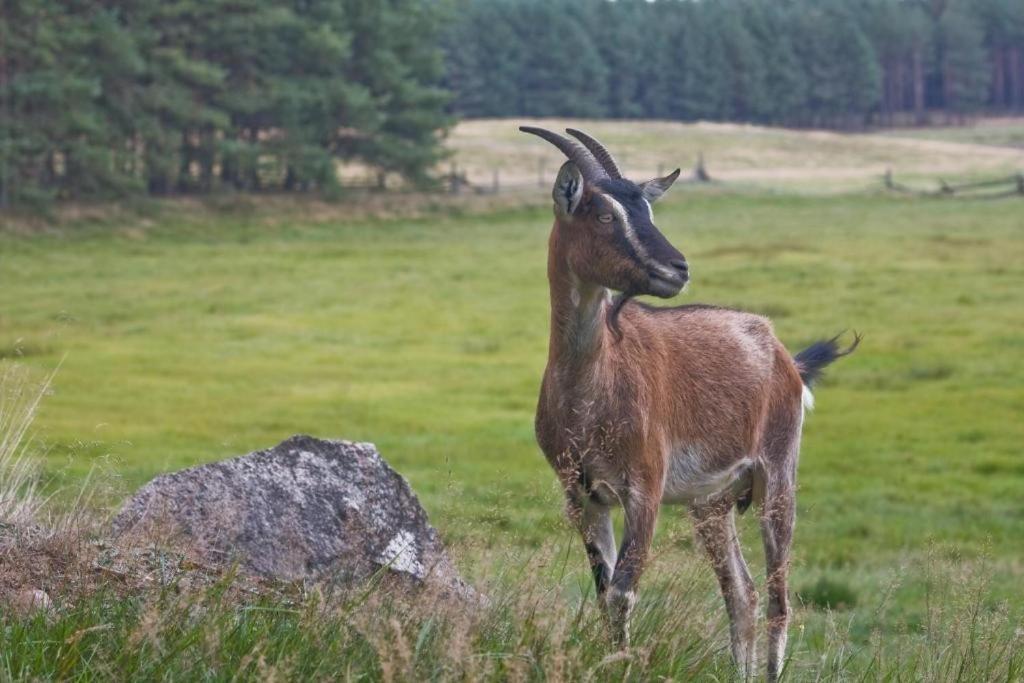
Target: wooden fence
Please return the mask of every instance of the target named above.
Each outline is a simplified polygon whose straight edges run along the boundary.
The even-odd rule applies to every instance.
[[[916,196],[945,197],[957,197],[983,199],[994,199],[1019,196],[1024,198],[1024,172],[1020,172],[1014,175],[993,179],[952,184],[940,178],[938,187],[930,190],[911,187],[896,181],[891,170],[888,170],[883,178],[883,184],[887,190],[898,193]]]

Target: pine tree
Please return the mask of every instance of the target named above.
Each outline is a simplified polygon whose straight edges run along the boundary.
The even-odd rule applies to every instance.
[[[762,118],[767,105],[767,94],[764,89],[766,76],[764,57],[754,36],[747,28],[747,18],[739,4],[731,0],[719,0],[715,7],[707,9],[714,17],[714,33],[722,49],[726,69],[720,76],[725,82],[726,98],[724,102],[725,107],[720,114],[725,119],[740,121],[754,121]]]
[[[640,97],[645,118],[672,119],[677,117],[680,111],[679,96],[680,76],[686,68],[683,46],[685,37],[679,12],[669,2],[644,3],[645,15],[642,30],[650,42],[638,58],[641,62],[642,79]]]
[[[498,117],[513,112],[518,113],[519,99],[518,85],[529,44],[521,42],[512,26],[513,22],[510,16],[515,7],[505,2],[464,0],[453,8],[454,21],[450,22],[444,38],[446,72],[443,84],[452,92],[454,110],[467,117]]]
[[[648,55],[651,46],[650,27],[645,20],[650,15],[647,0],[620,0],[615,3],[591,3],[587,5],[589,11],[584,14],[585,34],[595,47],[606,74],[605,99],[601,107],[601,115],[622,119],[639,118],[645,115],[643,99],[644,83],[649,74]]]
[[[989,103],[997,108],[1024,109],[1024,4],[1016,0],[978,0],[972,5],[984,27],[985,41],[991,64],[991,93]]]
[[[691,5],[680,9],[685,12],[685,31],[682,43],[683,57],[686,68],[682,74],[679,92],[679,118],[686,120],[719,120],[727,118],[731,106],[729,85],[723,76],[730,69],[722,43],[715,33],[716,20],[703,5]]]
[[[961,118],[968,113],[976,111],[984,104],[988,96],[990,71],[983,43],[984,37],[977,18],[963,8],[958,2],[943,13],[937,24],[937,55],[942,83],[942,104],[947,111]]]
[[[836,23],[843,27],[840,38],[841,46],[836,57],[838,62],[840,77],[845,84],[845,94],[839,105],[843,113],[840,117],[844,127],[862,127],[868,123],[870,117],[877,109],[881,100],[882,76],[877,55],[872,44],[856,19],[845,8],[836,13],[841,19]]]
[[[197,24],[209,17],[201,14],[199,7],[183,3],[166,3],[159,0],[134,0],[121,4],[118,20],[136,42],[142,68],[125,84],[135,96],[130,125],[126,132],[127,144],[136,159],[134,173],[147,191],[153,194],[166,194],[186,188],[182,177],[189,169],[182,152],[187,148],[187,131],[206,129],[222,129],[228,125],[228,116],[211,100],[224,83],[225,71],[202,57]]]
[[[788,29],[789,9],[780,3],[767,4],[759,2],[748,2],[745,7],[747,24],[751,35],[756,42],[757,56],[763,67],[763,88],[754,111],[755,119],[766,123],[783,124],[796,122],[806,100],[805,90],[807,74],[794,49],[792,32]]]
[[[518,80],[519,110],[526,116],[548,116],[599,117],[605,114],[604,105],[607,95],[607,70],[585,25],[575,14],[566,11],[573,3],[566,0],[524,0],[515,3],[514,28],[518,39],[530,47],[525,53]]]
[[[135,40],[118,21],[117,11],[99,3],[20,0],[6,4],[2,20],[3,53],[0,57],[0,109],[3,113],[0,145],[0,203],[44,201],[48,198],[115,197],[138,189],[132,151],[123,144],[138,112],[131,83],[143,67]]]
[[[58,190],[54,135],[61,130],[57,115],[65,101],[57,71],[57,59],[62,43],[56,23],[44,20],[55,9],[49,0],[22,0],[6,3],[0,18],[0,208],[15,204],[41,204],[52,198]]]
[[[358,158],[378,168],[382,174],[396,172],[415,182],[427,182],[430,170],[443,156],[439,141],[453,121],[445,112],[449,94],[440,87],[443,71],[442,54],[440,50],[441,19],[433,5],[416,0],[344,0],[347,22],[352,32],[352,64],[348,74],[356,82],[365,85],[374,104],[375,116],[368,130],[343,133],[337,143],[344,157]]]

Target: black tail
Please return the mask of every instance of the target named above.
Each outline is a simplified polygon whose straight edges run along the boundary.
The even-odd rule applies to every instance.
[[[851,345],[844,350],[840,349],[838,341],[842,333],[831,339],[818,341],[798,353],[794,357],[799,373],[804,384],[809,387],[820,377],[825,367],[842,357],[850,354],[859,346],[862,336],[854,331],[854,339]]]

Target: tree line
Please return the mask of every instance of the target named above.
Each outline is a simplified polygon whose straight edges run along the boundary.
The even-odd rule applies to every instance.
[[[337,0],[5,0],[0,18],[0,207],[65,199],[202,193],[220,190],[338,192],[338,164],[360,163],[383,185],[392,176],[425,183],[443,155],[442,136],[457,117],[546,116],[738,121],[801,126],[853,128],[897,122],[924,123],[934,114],[955,118],[985,110],[1024,111],[1024,2],[1017,0]]]
[[[797,126],[853,128],[897,122],[924,123],[933,115],[952,120],[982,110],[1024,110],[1024,3],[1020,0],[663,0],[465,0],[458,5],[458,19],[446,36],[447,84],[454,94],[454,111],[466,117],[525,116],[600,117],[738,121]]]
[[[441,17],[431,4],[420,0],[121,0],[5,0],[0,18],[0,205],[44,203],[55,198],[101,198],[140,194],[160,195],[205,192],[225,188],[244,191],[337,189],[337,161],[360,162],[383,176],[393,172],[415,181],[425,179],[441,155],[439,141],[450,120],[447,92],[442,88]]]

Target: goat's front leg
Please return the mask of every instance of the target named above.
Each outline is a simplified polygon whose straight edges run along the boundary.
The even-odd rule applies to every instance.
[[[612,584],[606,596],[605,605],[609,617],[613,638],[619,647],[629,646],[629,619],[636,601],[636,588],[647,561],[657,519],[660,502],[660,492],[653,485],[637,491],[633,491],[624,502],[625,514],[624,534],[612,580]]]
[[[610,508],[597,502],[574,490],[568,494],[567,505],[569,517],[577,527],[582,537],[593,575],[598,600],[603,603],[608,589],[611,584],[613,573],[616,563],[616,548]]]

